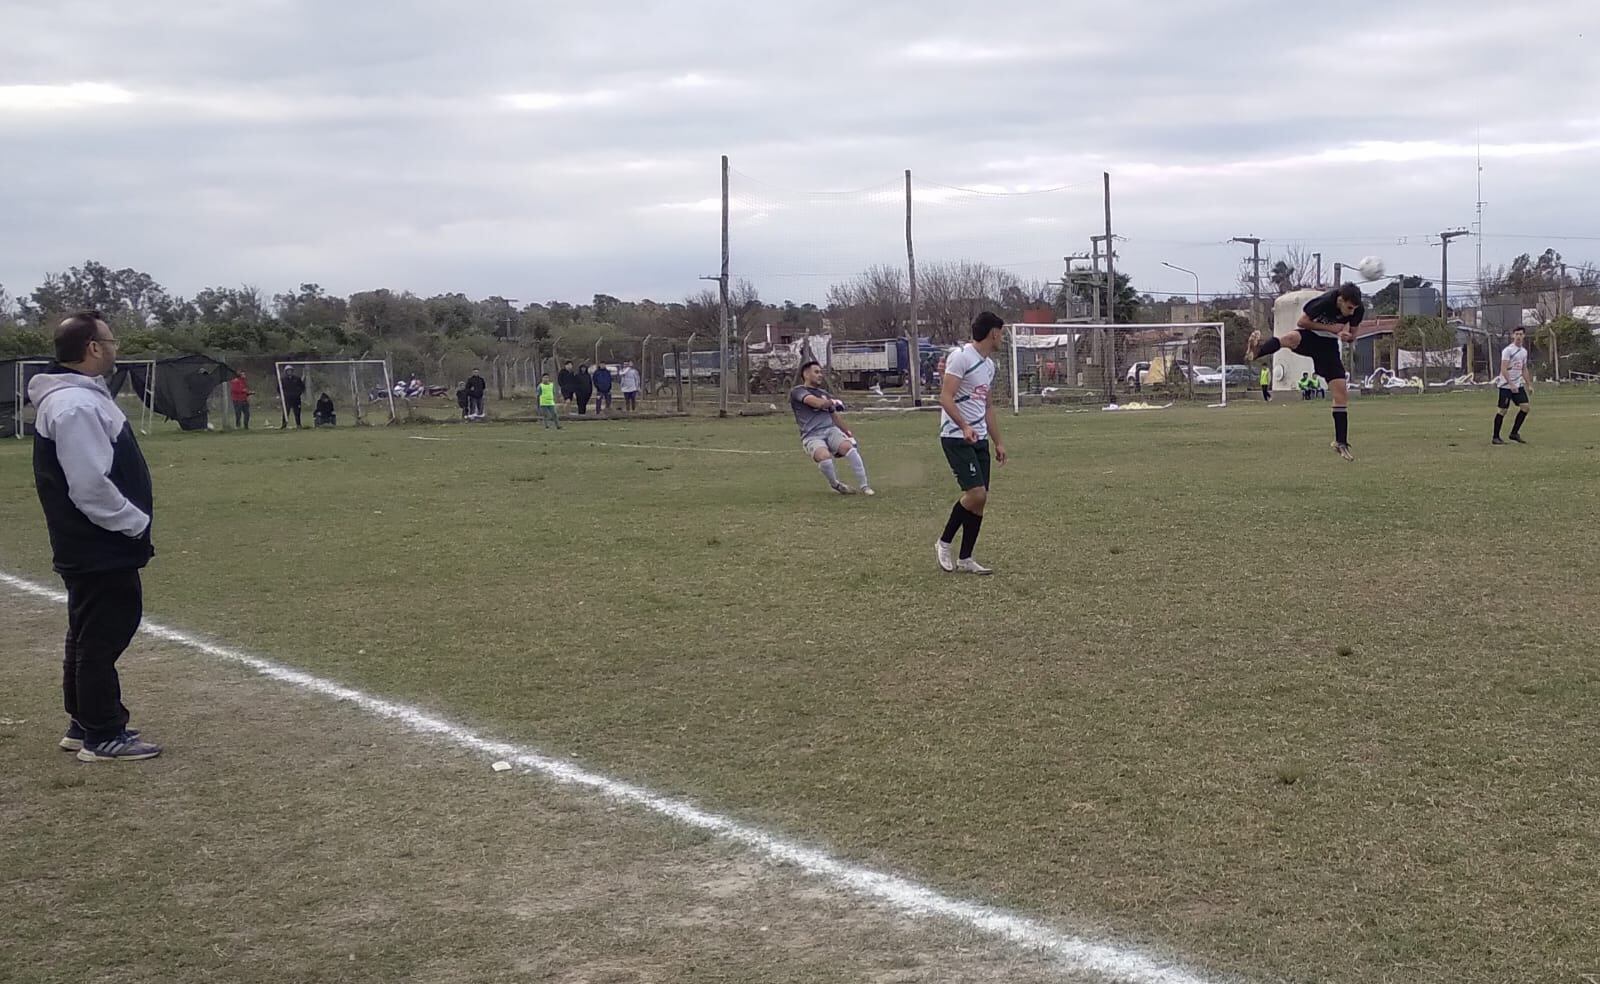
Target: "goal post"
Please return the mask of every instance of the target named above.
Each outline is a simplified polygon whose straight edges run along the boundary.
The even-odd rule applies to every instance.
[[[315,402],[324,391],[334,401],[336,410],[342,402],[352,408],[357,426],[368,425],[368,406],[373,403],[388,411],[386,423],[392,424],[397,420],[391,376],[387,360],[377,359],[335,360],[302,360],[278,361],[274,363],[276,388],[279,396],[281,413],[287,421],[288,410],[284,382],[286,372],[293,369],[305,384],[304,401],[310,402],[315,427]]]
[[[23,438],[32,422],[27,409],[33,405],[27,394],[27,387],[32,378],[53,363],[47,359],[18,359],[11,364],[12,380],[12,402],[14,406],[12,413],[13,436],[18,439]]]
[[[1243,382],[1244,368],[1227,364],[1225,324],[1218,322],[1113,325],[1061,322],[1044,324],[1007,324],[1009,365],[1007,369],[1013,413],[1019,415],[1025,405],[1114,402],[1119,392],[1141,396],[1148,390],[1154,396],[1171,400],[1216,400],[1208,405],[1225,407],[1230,383],[1236,388]]]

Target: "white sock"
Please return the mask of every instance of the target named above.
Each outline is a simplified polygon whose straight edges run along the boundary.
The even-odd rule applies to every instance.
[[[817,463],[819,469],[831,485],[838,484],[838,479],[833,459],[829,458]]]
[[[864,486],[869,485],[865,464],[857,449],[853,447],[845,457],[852,467],[859,485]]]

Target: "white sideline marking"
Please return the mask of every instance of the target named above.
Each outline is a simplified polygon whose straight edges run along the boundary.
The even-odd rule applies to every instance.
[[[1097,973],[1111,980],[1131,984],[1211,984],[1172,961],[1129,947],[1073,936],[1034,919],[950,897],[920,883],[853,864],[721,815],[705,811],[686,801],[663,796],[644,787],[607,777],[518,745],[492,740],[414,706],[380,698],[317,676],[201,639],[146,619],[141,628],[144,634],[246,667],[263,676],[300,689],[350,703],[376,717],[392,720],[419,734],[441,738],[461,748],[508,761],[560,783],[584,787],[613,800],[640,806],[689,827],[702,830],[746,847],[774,861],[793,865],[813,876],[876,899],[912,917],[940,917],[962,923],[985,934],[1056,958],[1066,970]],[[0,582],[22,593],[64,605],[66,594],[0,570]]]
[[[732,449],[690,446],[678,446],[590,441],[586,443],[590,446],[694,452],[754,455],[771,455],[779,452],[767,450]],[[544,445],[548,442],[534,440],[513,438],[477,438],[433,437],[413,435],[408,439],[418,441],[496,443],[515,443]]]

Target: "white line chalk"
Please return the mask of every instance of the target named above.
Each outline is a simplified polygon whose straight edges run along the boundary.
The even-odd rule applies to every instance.
[[[1108,980],[1130,984],[1208,984],[1209,980],[1162,956],[1107,941],[1076,936],[1030,918],[948,896],[915,881],[860,866],[674,798],[555,759],[526,746],[493,740],[413,706],[382,698],[146,620],[141,629],[146,635],[249,668],[263,677],[356,706],[370,715],[399,723],[417,734],[430,736],[561,783],[585,788],[613,800],[644,808],[691,828],[701,830],[745,847],[773,861],[794,866],[836,886],[880,901],[909,916],[952,920],[994,938],[1053,957],[1064,972],[1095,973]],[[21,593],[64,605],[65,593],[1,571],[0,582]]]

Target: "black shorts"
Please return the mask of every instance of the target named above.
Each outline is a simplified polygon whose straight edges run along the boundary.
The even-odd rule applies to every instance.
[[[1292,350],[1297,354],[1312,359],[1316,375],[1329,381],[1346,379],[1347,375],[1342,359],[1339,340],[1302,329],[1300,333],[1300,344]]]
[[[1514,403],[1520,407],[1529,404],[1529,398],[1525,387],[1514,391],[1502,386],[1499,390],[1498,408],[1504,410]]]
[[[962,438],[947,438],[940,438],[943,450],[961,489],[965,491],[977,488],[988,488],[990,481],[990,454],[988,440],[981,440],[975,444],[970,444]]]

